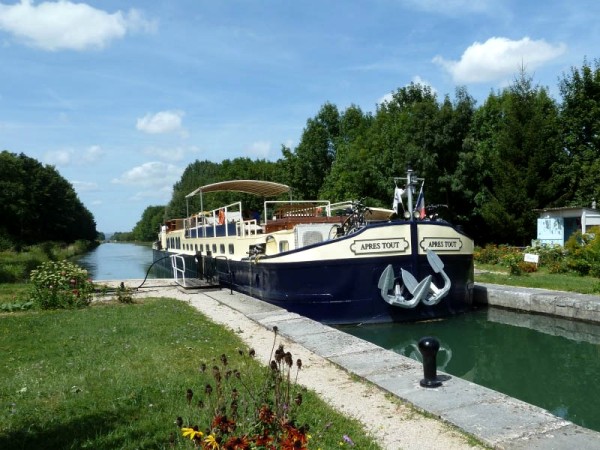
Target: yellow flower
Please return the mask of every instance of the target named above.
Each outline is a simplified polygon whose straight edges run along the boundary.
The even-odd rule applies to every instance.
[[[185,427],[181,429],[184,437],[189,437],[191,441],[198,437],[199,438],[203,437],[203,433],[199,431],[192,428],[187,428]]]
[[[212,450],[219,450],[219,444],[216,440],[214,435],[210,434],[204,440],[205,445],[206,443],[206,447]]]

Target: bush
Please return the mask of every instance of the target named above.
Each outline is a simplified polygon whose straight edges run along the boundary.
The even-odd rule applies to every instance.
[[[591,275],[596,277],[600,277],[600,227],[592,227],[587,234],[578,231],[571,236],[565,244],[565,248],[567,253],[567,265],[570,269],[582,275]]]
[[[74,264],[64,261],[49,261],[41,264],[36,270],[31,271],[32,290],[29,298],[35,303],[37,307],[44,309],[53,309],[62,308],[66,309],[87,306],[91,302],[94,291],[94,286],[91,280],[88,279],[87,271]]]

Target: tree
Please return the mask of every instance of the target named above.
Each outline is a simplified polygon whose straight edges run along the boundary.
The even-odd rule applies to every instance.
[[[132,231],[133,239],[138,241],[149,242],[157,240],[157,234],[161,226],[165,221],[164,215],[165,213],[165,206],[148,206],[144,211],[140,220],[136,224]]]
[[[472,130],[461,155],[455,179],[455,188],[463,193],[462,200],[472,205],[471,220],[479,228],[471,230],[481,242],[498,242],[521,245],[527,245],[535,232],[535,209],[551,205],[559,195],[554,175],[561,152],[558,127],[558,107],[544,89],[532,86],[531,78],[522,73],[512,85],[498,94],[491,93],[484,105],[475,113]]]
[[[0,155],[0,233],[16,243],[29,244],[52,240],[66,242],[72,242],[76,240],[95,240],[97,233],[94,217],[81,202],[71,184],[61,176],[53,166],[46,166],[23,154],[17,155],[4,150]]]
[[[294,195],[300,198],[317,199],[323,181],[328,175],[336,155],[336,140],[339,134],[339,113],[337,107],[327,102],[315,117],[308,120],[299,144],[294,151],[287,148],[282,149],[285,161],[285,165],[289,172],[290,185],[294,188]]]
[[[566,163],[562,166],[564,177],[571,182],[562,200],[567,204],[579,206],[587,206],[595,199],[600,199],[600,184],[597,177],[600,172],[600,60],[594,60],[593,67],[585,60],[581,69],[571,68],[571,74],[563,76],[559,86],[562,97],[562,103],[560,113],[562,128],[563,143],[565,151]]]

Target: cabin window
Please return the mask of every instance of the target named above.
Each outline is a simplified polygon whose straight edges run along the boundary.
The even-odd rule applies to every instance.
[[[204,250],[204,244],[200,244],[200,251],[203,252]]]
[[[232,255],[234,254],[234,244],[230,243],[229,246],[229,254]]]
[[[289,250],[289,243],[287,240],[283,240],[279,242],[279,250],[280,252],[284,252]]]
[[[212,252],[215,253],[217,252],[217,248],[216,244],[212,244]]]
[[[220,244],[219,249],[219,250],[221,254],[225,254],[225,244]]]

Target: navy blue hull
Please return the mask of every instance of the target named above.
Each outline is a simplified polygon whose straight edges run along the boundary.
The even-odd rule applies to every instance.
[[[390,305],[382,299],[378,283],[380,276],[388,264],[392,264],[395,272],[399,276],[401,267],[411,272],[418,280],[432,274],[435,284],[440,286],[444,283],[432,270],[425,256],[384,257],[320,262],[274,263],[264,259],[257,263],[246,261],[234,261],[218,258],[211,260],[216,266],[216,275],[222,285],[318,321],[329,324],[379,323],[424,320],[464,312],[472,306],[473,265],[471,256],[440,255],[445,267],[445,271],[452,281],[451,291],[436,306],[427,306],[421,303],[411,310]],[[186,256],[186,277],[200,277],[201,269],[193,256]],[[157,262],[163,276],[172,276],[169,258]],[[154,250],[154,262],[169,254],[165,251]]]

